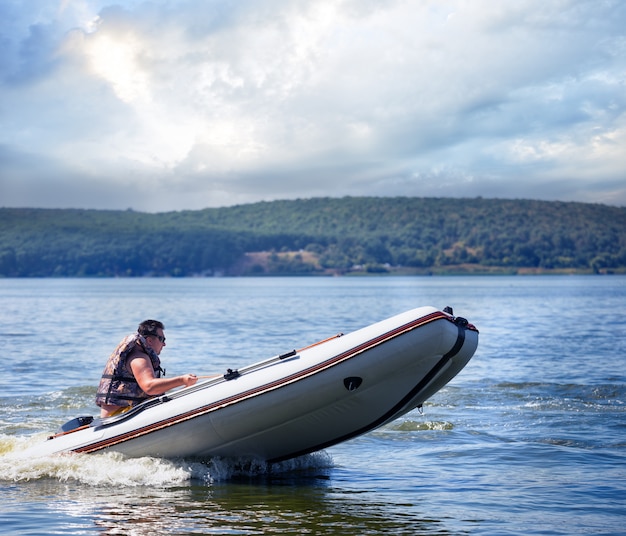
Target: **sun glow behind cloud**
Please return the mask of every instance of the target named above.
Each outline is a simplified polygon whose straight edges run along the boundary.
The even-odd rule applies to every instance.
[[[142,70],[138,58],[141,54],[141,46],[139,40],[131,36],[120,38],[100,34],[96,32],[86,40],[86,53],[88,57],[90,67],[94,73],[109,82],[116,95],[124,102],[129,103],[140,101],[146,102],[150,100],[148,77]]]

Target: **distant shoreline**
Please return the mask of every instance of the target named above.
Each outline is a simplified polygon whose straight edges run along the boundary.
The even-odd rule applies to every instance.
[[[444,269],[439,267],[431,269],[390,269],[384,272],[349,271],[341,273],[337,272],[295,273],[282,272],[277,273],[217,274],[193,274],[180,276],[165,274],[123,275],[75,275],[61,276],[57,275],[43,276],[6,276],[0,275],[0,279],[58,279],[137,279],[151,278],[160,279],[178,279],[227,278],[231,279],[288,277],[293,278],[317,278],[336,277],[359,278],[402,277],[447,277],[470,276],[480,277],[489,276],[518,276],[522,277],[575,275],[580,276],[599,276],[626,275],[626,269],[606,270],[595,272],[589,269],[584,270],[580,269],[508,268],[493,267],[465,269],[454,268]]]

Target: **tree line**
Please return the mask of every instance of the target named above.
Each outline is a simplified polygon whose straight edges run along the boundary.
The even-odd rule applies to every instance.
[[[11,277],[253,275],[269,274],[384,273],[420,273],[553,271],[626,272],[626,208],[597,204],[493,199],[345,197],[276,201],[201,210],[157,213],[70,209],[0,208],[0,276]]]

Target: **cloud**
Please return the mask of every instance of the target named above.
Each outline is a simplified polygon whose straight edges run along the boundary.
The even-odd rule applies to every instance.
[[[65,206],[127,208],[129,193],[136,209],[156,211],[323,195],[408,195],[525,197],[625,204],[624,175],[626,5],[618,1],[503,2],[448,0],[433,2],[341,0],[239,0],[136,1],[117,4],[67,0],[59,4],[35,0],[31,10],[14,1],[0,7],[3,20],[10,21],[1,33],[0,140],[7,155],[28,155],[0,168],[0,186],[13,192],[0,205],[58,206],[57,195],[42,199],[16,181],[64,191]]]

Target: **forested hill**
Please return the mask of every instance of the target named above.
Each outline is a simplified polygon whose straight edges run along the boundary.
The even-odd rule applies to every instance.
[[[150,214],[137,212],[64,209],[0,209],[0,277],[89,276],[319,274],[336,273],[524,273],[541,271],[626,272],[626,208],[605,205],[524,200],[427,198],[394,198],[348,197],[266,202],[223,208]]]

